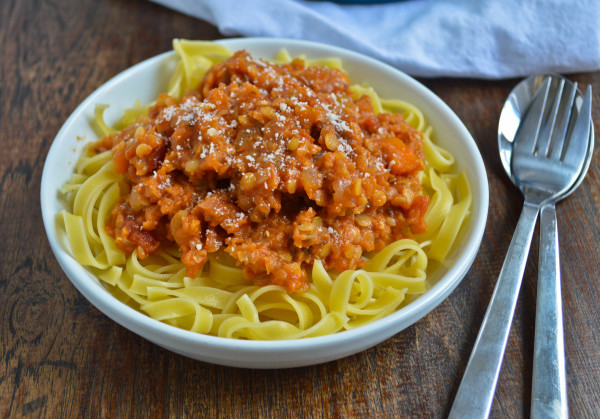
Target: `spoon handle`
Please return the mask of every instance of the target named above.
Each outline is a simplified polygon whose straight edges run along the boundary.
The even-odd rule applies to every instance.
[[[449,418],[459,419],[468,418],[487,418],[490,411],[508,337],[527,259],[535,225],[540,207],[526,201],[512,239],[502,268],[473,349],[450,413]]]
[[[568,418],[566,384],[561,293],[558,234],[555,207],[554,202],[542,206],[540,217],[540,242],[539,271],[537,291],[534,353],[533,368],[531,417],[535,419],[548,417],[563,418]]]

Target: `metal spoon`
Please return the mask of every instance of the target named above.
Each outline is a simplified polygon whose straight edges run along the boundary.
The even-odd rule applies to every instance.
[[[490,410],[526,262],[536,220],[541,207],[548,200],[570,193],[574,185],[581,182],[580,176],[588,165],[586,155],[590,147],[590,119],[577,118],[576,129],[587,128],[586,136],[574,135],[569,120],[574,100],[578,94],[570,84],[543,76],[541,85],[528,108],[515,108],[515,101],[510,98],[507,102],[500,123],[500,132],[508,132],[503,136],[514,140],[500,142],[500,155],[508,174],[525,195],[524,206],[472,353],[450,414],[450,418],[464,418],[487,417]],[[556,153],[563,148],[562,143],[566,138],[565,153]],[[550,153],[537,152],[550,148]],[[561,95],[566,84],[566,96]]]

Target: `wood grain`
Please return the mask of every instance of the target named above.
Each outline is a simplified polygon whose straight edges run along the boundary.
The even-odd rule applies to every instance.
[[[268,371],[227,368],[191,360],[161,349],[109,320],[78,293],[60,269],[45,238],[40,211],[39,188],[44,159],[55,135],[74,108],[102,83],[135,63],[170,49],[172,38],[211,39],[222,37],[213,26],[144,1],[31,1],[3,0],[0,4],[0,189],[0,267],[0,417],[170,417],[193,416],[222,417],[446,417],[454,398],[520,212],[523,199],[504,173],[497,154],[496,129],[501,106],[517,80],[491,81],[445,79],[421,80],[454,109],[475,138],[485,161],[490,187],[490,213],[480,253],[461,285],[437,309],[408,329],[368,351],[337,361],[313,367]],[[594,417],[600,410],[600,319],[598,274],[600,270],[599,220],[600,168],[596,151],[589,174],[580,189],[557,207],[561,248],[570,411],[573,417]],[[536,233],[492,411],[492,417],[522,417],[529,415],[538,249]],[[596,133],[600,119],[600,72],[571,75],[578,83],[594,85],[594,116]]]

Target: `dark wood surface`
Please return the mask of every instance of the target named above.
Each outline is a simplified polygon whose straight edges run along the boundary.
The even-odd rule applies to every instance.
[[[43,163],[54,136],[75,107],[105,81],[133,64],[170,49],[172,38],[215,39],[222,37],[215,27],[145,1],[30,1],[4,0],[0,2],[0,275],[0,417],[178,417],[187,415],[214,417],[395,417],[444,417],[449,411],[522,207],[522,197],[504,174],[497,153],[496,131],[501,105],[517,80],[493,81],[443,79],[422,81],[453,108],[473,135],[484,159],[490,184],[490,208],[488,222],[480,252],[461,285],[438,308],[416,324],[374,348],[348,358],[318,366],[284,370],[251,370],[228,368],[195,361],[161,349],[109,320],[76,291],[54,258],[44,234],[40,210],[39,189]],[[596,151],[589,174],[579,190],[557,207],[561,245],[569,406],[572,417],[592,417],[600,414],[600,321],[599,313],[600,231],[599,221],[600,167]],[[492,410],[492,417],[527,417],[530,405],[538,246],[536,233]],[[582,85],[593,84],[595,130],[600,128],[600,72],[569,76]]]

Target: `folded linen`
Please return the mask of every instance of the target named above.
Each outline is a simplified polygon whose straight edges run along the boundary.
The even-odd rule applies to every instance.
[[[433,77],[447,76],[494,79],[515,77],[544,72],[568,73],[600,70],[600,0],[531,0],[411,0],[390,3],[342,4],[322,1],[280,0],[151,0],[158,3],[215,25],[224,36],[253,36],[295,38],[324,42],[354,50],[384,61],[414,76]]]

